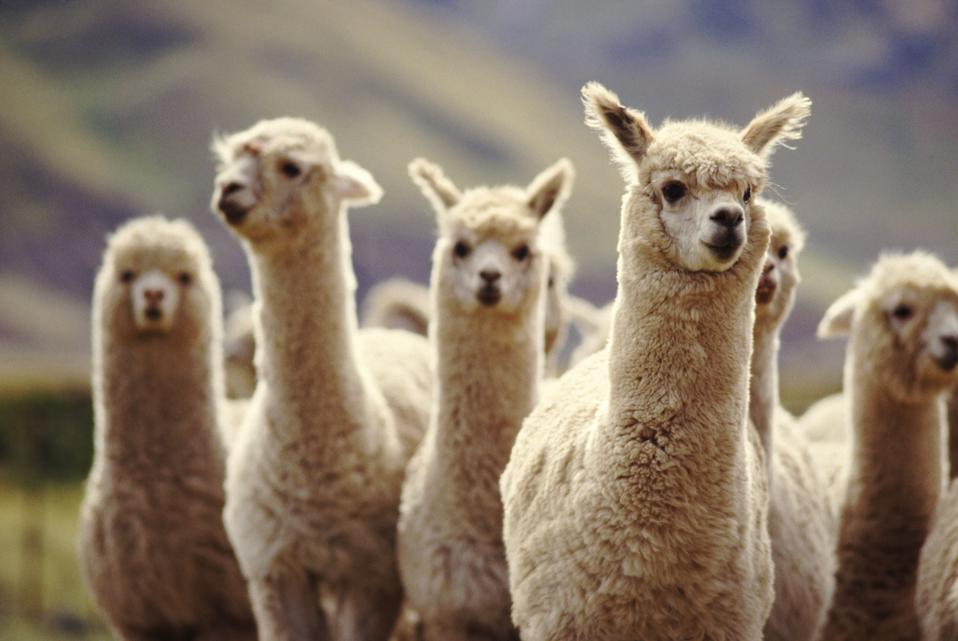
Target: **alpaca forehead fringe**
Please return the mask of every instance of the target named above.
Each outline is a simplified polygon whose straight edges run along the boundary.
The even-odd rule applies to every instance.
[[[651,174],[657,171],[677,171],[686,176],[697,186],[704,188],[726,188],[732,185],[752,185],[757,192],[764,186],[767,167],[767,162],[749,149],[742,141],[738,133],[731,128],[718,123],[702,120],[686,120],[682,121],[668,121],[656,132],[642,164],[640,182],[648,182]]]
[[[525,190],[512,186],[500,186],[498,187],[480,187],[467,190],[458,204],[449,210],[443,218],[441,232],[445,234],[464,229],[480,237],[488,237],[497,238],[533,235],[537,226],[537,220],[527,204],[528,198]]]
[[[760,198],[758,202],[763,208],[772,231],[772,246],[777,246],[787,244],[793,254],[798,254],[804,247],[807,234],[797,220],[791,208],[781,203]]]
[[[211,145],[212,152],[220,161],[228,161],[243,152],[252,153],[256,155],[284,151],[308,150],[312,152],[319,152],[330,162],[338,161],[338,154],[333,137],[328,131],[310,121],[298,118],[283,117],[274,119],[262,120],[245,130],[225,135],[215,135]]]
[[[189,262],[196,268],[210,268],[212,262],[206,244],[191,223],[184,219],[169,219],[158,215],[135,219],[126,223],[120,227],[109,237],[104,261],[116,263],[127,261],[133,261],[140,265],[155,265],[175,268]]]
[[[886,253],[879,257],[868,274],[858,282],[857,289],[872,301],[882,298],[890,291],[903,288],[922,291],[935,295],[946,295],[958,301],[958,281],[955,276],[943,262],[933,254],[923,251],[917,251],[906,254],[898,253]]]

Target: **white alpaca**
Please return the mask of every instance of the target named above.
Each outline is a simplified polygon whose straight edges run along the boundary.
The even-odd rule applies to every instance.
[[[764,630],[764,639],[787,641],[811,641],[822,622],[834,586],[834,519],[806,440],[798,429],[792,416],[779,404],[778,359],[781,328],[791,311],[799,279],[798,258],[804,243],[804,235],[787,206],[759,199],[756,204],[765,210],[772,234],[762,274],[756,293],[756,316],[752,357],[749,414],[763,444],[769,473],[770,498],[768,522],[775,573],[775,600]]]
[[[218,406],[222,393],[220,289],[204,242],[188,222],[148,216],[125,224],[110,237],[95,286],[93,305],[93,390],[96,421],[94,461],[81,510],[78,536],[81,567],[91,593],[117,635],[126,641],[162,641],[175,638],[215,641],[255,639],[255,627],[243,579],[221,521],[225,457],[218,431]]]
[[[405,331],[357,330],[346,206],[377,202],[382,192],[369,174],[355,163],[339,159],[332,136],[311,122],[283,117],[263,122],[214,144],[220,162],[212,204],[243,243],[251,265],[256,301],[256,334],[259,383],[242,430],[228,460],[225,523],[249,586],[261,641],[339,638],[359,641],[387,639],[402,597],[395,556],[395,533],[403,470],[427,425],[431,382],[426,339]],[[336,602],[334,619],[321,608],[321,602]]]
[[[547,282],[546,307],[544,332],[546,361],[545,372],[547,376],[556,376],[559,370],[560,354],[567,338],[569,323],[576,323],[579,317],[590,307],[589,303],[570,294],[569,285],[575,270],[575,264],[568,252],[561,212],[556,212],[544,220],[540,234],[540,244],[547,259],[549,271]],[[400,328],[426,335],[430,319],[428,287],[403,278],[392,278],[375,285],[370,289],[363,302],[363,325],[369,327]]]
[[[654,132],[641,113],[622,106],[615,95],[595,83],[584,88],[587,115],[618,159],[628,184],[622,207],[617,275],[618,285],[609,347],[566,373],[524,423],[501,481],[504,505],[504,533],[515,622],[525,641],[649,639],[759,639],[772,602],[772,568],[766,519],[767,497],[762,449],[748,423],[748,381],[756,289],[768,243],[769,229],[761,208],[751,208],[751,197],[764,187],[768,152],[780,141],[797,138],[810,102],[798,93],[760,114],[741,132],[706,121],[668,122]]]
[[[818,329],[821,337],[851,334],[845,365],[845,389],[851,405],[851,457],[846,463],[848,477],[838,536],[838,564],[835,593],[819,638],[823,641],[871,639],[876,641],[920,638],[914,603],[918,557],[945,479],[942,433],[945,427],[942,398],[958,378],[958,285],[941,262],[928,254],[918,253],[885,256],[876,263],[868,277],[830,306]]]
[[[399,565],[409,605],[418,613],[428,641],[503,640],[517,638],[511,622],[508,577],[502,541],[502,504],[497,484],[522,421],[535,404],[543,366],[544,312],[550,257],[541,242],[543,219],[567,200],[574,170],[566,159],[541,173],[526,189],[509,186],[459,191],[438,167],[420,159],[410,164],[410,173],[437,211],[440,234],[433,256],[431,287],[431,338],[437,366],[434,384],[436,398],[429,429],[409,466],[403,489],[399,527]]]

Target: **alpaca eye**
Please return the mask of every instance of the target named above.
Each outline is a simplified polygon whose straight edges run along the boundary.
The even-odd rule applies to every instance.
[[[460,258],[464,258],[469,255],[470,251],[471,251],[469,247],[466,243],[462,241],[457,241],[454,246],[453,251],[455,255]]]
[[[181,272],[178,277],[178,282],[182,285],[187,286],[192,283],[192,275],[186,272]]]
[[[512,255],[514,259],[520,262],[524,261],[529,257],[530,253],[530,249],[526,244],[522,244],[513,250]]]
[[[662,188],[662,195],[668,203],[673,204],[685,196],[688,191],[686,185],[681,182],[676,180],[673,180],[666,183]]]
[[[779,258],[784,260],[788,256],[789,252],[789,247],[787,245],[781,246],[778,251],[778,256]]]
[[[281,163],[280,170],[286,177],[291,179],[298,177],[301,173],[301,168],[295,163],[291,161],[285,161]]]
[[[913,311],[911,307],[905,304],[898,304],[894,309],[892,313],[895,318],[899,320],[905,320],[909,319],[913,315]]]
[[[132,270],[123,270],[120,275],[120,280],[124,283],[130,283],[133,279],[135,275]]]
[[[752,194],[751,187],[747,187],[743,195],[743,202],[746,203],[750,202]]]

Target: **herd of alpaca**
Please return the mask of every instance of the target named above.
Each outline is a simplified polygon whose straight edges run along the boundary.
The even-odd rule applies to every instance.
[[[852,290],[834,302],[819,325],[819,337],[849,335],[844,389],[796,418],[779,404],[779,334],[794,305],[805,234],[790,208],[761,197],[772,151],[800,137],[812,103],[799,92],[760,112],[742,129],[706,120],[666,121],[658,128],[600,84],[583,87],[586,123],[598,132],[624,177],[614,301],[599,309],[569,293],[574,266],[566,247],[562,211],[572,189],[574,166],[563,158],[524,185],[460,188],[435,163],[419,158],[407,170],[433,210],[438,231],[429,286],[394,278],[372,289],[357,315],[347,210],[379,202],[383,192],[366,169],[340,157],[331,133],[306,120],[280,117],[215,140],[216,172],[211,208],[246,250],[255,300],[234,302],[224,328],[219,285],[204,241],[187,221],[151,216],[127,222],[110,237],[95,284],[93,307],[95,457],[80,515],[79,552],[87,585],[115,634],[125,641],[393,641],[862,640],[958,640],[958,481],[958,390],[958,274],[927,253],[884,255]],[[565,345],[573,327],[580,337],[574,352]]]

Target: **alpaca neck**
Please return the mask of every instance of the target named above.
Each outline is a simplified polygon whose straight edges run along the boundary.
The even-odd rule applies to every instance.
[[[221,392],[211,353],[209,335],[200,344],[170,340],[165,336],[134,337],[132,342],[120,341],[105,335],[94,366],[94,380],[100,395],[96,405],[98,417],[95,440],[98,452],[105,453],[104,461],[112,468],[134,475],[173,476],[198,467],[207,475],[222,465],[224,454],[219,440],[217,405]]]
[[[636,494],[666,503],[668,498],[652,491],[658,473],[648,473],[659,448],[667,448],[674,460],[684,459],[699,472],[689,482],[700,485],[705,495],[712,492],[704,487],[710,484],[744,483],[745,476],[731,473],[743,465],[749,360],[751,354],[755,280],[742,263],[721,274],[690,273],[664,266],[661,262],[643,257],[641,251],[633,250],[627,272],[620,248],[618,293],[616,298],[608,353],[609,379],[608,414],[605,424],[610,448],[622,458],[607,469],[641,488]],[[709,452],[708,461],[693,461],[695,452]],[[638,446],[615,446],[627,442]]]
[[[944,428],[944,412],[939,397],[909,403],[897,400],[877,384],[872,373],[851,363],[847,388],[853,390],[852,409],[853,434],[848,503],[854,503],[856,513],[877,526],[855,532],[857,536],[864,536],[880,545],[883,540],[894,545],[913,545],[916,556],[943,487],[944,471],[942,432]]]
[[[481,309],[469,315],[444,310],[431,316],[435,319],[435,337],[433,342],[437,351],[437,379],[438,401],[436,440],[440,463],[447,467],[444,474],[454,487],[464,483],[473,486],[479,483],[490,488],[489,495],[499,508],[498,479],[509,458],[516,436],[526,415],[531,411],[537,399],[539,379],[542,373],[542,309],[511,317]]]
[[[284,418],[268,422],[278,436],[297,437],[302,431],[314,431],[318,425],[345,426],[340,419],[358,407],[364,390],[356,355],[357,324],[354,299],[355,279],[352,269],[345,208],[336,216],[318,216],[279,250],[258,252],[255,247],[249,248],[259,323],[256,340],[262,347],[259,375],[268,391],[268,408],[283,407]]]
[[[760,327],[756,322],[750,371],[749,404],[749,417],[758,434],[764,449],[766,462],[769,468],[773,449],[775,413],[779,405],[778,358],[780,341],[777,328]]]

